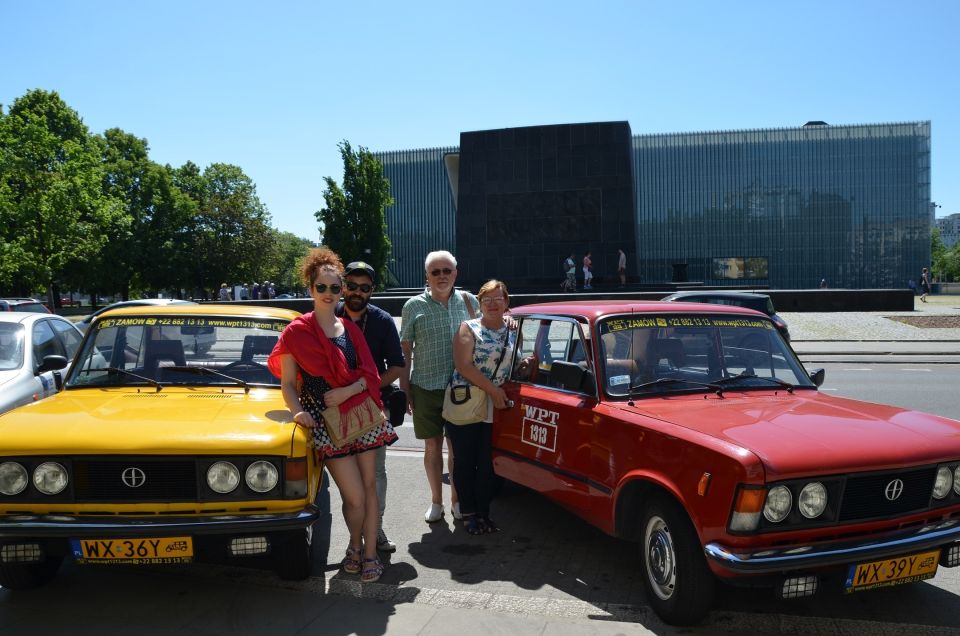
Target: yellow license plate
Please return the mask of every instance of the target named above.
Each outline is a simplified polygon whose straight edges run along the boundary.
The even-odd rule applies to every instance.
[[[853,565],[849,569],[845,587],[846,593],[915,582],[931,578],[936,574],[940,553],[940,549],[928,552]]]
[[[84,564],[91,563],[114,564],[148,564],[187,563],[193,561],[193,546],[191,537],[163,537],[165,538],[97,539],[71,540],[75,562]]]

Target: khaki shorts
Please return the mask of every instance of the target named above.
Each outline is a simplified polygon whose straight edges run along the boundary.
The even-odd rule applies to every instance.
[[[414,403],[413,416],[413,423],[416,439],[428,439],[442,436],[444,432],[442,412],[445,389],[428,390],[411,383],[410,388]]]

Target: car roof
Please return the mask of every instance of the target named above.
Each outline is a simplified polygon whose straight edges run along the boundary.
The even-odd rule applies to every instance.
[[[687,302],[655,301],[566,301],[526,305],[511,309],[511,313],[524,315],[541,313],[546,314],[554,314],[575,315],[594,320],[606,315],[616,314],[641,313],[660,314],[673,313],[722,314],[742,314],[767,317],[762,313],[745,307]]]
[[[0,322],[21,323],[25,323],[41,319],[45,319],[56,318],[68,323],[71,322],[58,315],[47,313],[13,311],[11,312],[0,312]]]
[[[213,316],[242,317],[292,320],[301,314],[293,310],[266,306],[215,304],[217,303],[204,304],[188,303],[183,304],[155,306],[151,305],[127,306],[109,310],[102,314],[97,318],[125,316],[150,316],[159,315],[194,316]]]
[[[769,295],[760,293],[735,291],[715,290],[710,290],[694,291],[687,291],[675,292],[664,298],[681,298],[699,296],[726,297],[729,298],[755,299],[768,299]]]

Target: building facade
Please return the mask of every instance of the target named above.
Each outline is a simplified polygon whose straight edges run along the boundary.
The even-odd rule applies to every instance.
[[[628,273],[631,281],[652,284],[666,282],[683,272],[688,280],[704,284],[780,288],[813,288],[824,278],[832,288],[903,288],[930,260],[930,122],[836,126],[814,122],[798,128],[630,136],[633,219],[618,228],[618,237],[576,234],[568,245],[580,257],[588,248],[594,253],[600,279],[613,280],[615,242],[629,246]],[[477,174],[460,171],[460,148],[379,153],[396,202],[386,213],[395,261],[394,272],[405,287],[422,284],[422,257],[433,248],[469,254],[491,234],[489,211],[504,209],[502,191],[527,192],[528,200],[558,202],[543,219],[559,214],[565,196],[601,206],[597,181],[571,179],[561,184],[526,181],[518,190],[516,173],[483,173],[484,189],[480,197],[458,212],[464,183],[472,193]],[[524,246],[491,244],[495,257],[523,257],[522,265],[498,272],[491,262],[474,263],[469,281],[499,274],[514,284],[535,286],[560,277],[555,250],[557,220],[527,223]],[[463,134],[502,140],[523,137],[530,157],[550,156],[550,126]],[[511,146],[485,165],[514,165]],[[526,169],[544,170],[542,162],[526,162]],[[514,197],[508,208],[518,211],[523,199]],[[606,126],[611,124],[576,124],[567,128]],[[548,250],[531,250],[536,244],[555,245]],[[417,261],[415,272],[405,265]]]
[[[960,241],[960,213],[955,213],[942,218],[936,219],[936,224],[941,233],[941,239],[945,247],[951,248]]]

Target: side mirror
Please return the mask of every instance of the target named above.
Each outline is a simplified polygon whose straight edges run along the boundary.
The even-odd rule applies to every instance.
[[[48,355],[44,357],[37,371],[37,374],[43,373],[49,371],[55,371],[64,369],[67,366],[68,362],[66,357],[58,355]]]
[[[818,388],[822,385],[825,379],[825,368],[819,368],[810,373],[809,377],[814,383]]]

